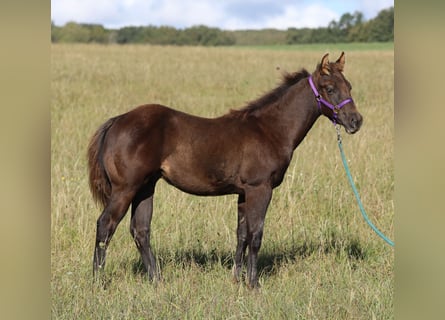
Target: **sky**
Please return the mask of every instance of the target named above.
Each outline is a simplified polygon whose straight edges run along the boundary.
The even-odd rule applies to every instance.
[[[358,11],[362,12],[366,20],[374,18],[381,10],[394,6],[394,0],[51,0],[51,19],[58,26],[62,26],[69,21],[100,24],[109,29],[116,29],[126,26],[171,26],[177,28],[185,28],[197,25],[204,25],[225,30],[256,29],[272,28],[285,30],[290,27],[300,28],[307,27],[311,28],[320,27],[325,27],[333,20],[338,21],[342,14]]]

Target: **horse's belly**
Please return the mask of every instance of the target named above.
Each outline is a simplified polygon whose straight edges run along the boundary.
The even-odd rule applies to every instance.
[[[240,191],[235,185],[233,177],[227,174],[223,171],[216,168],[208,170],[190,165],[188,166],[183,163],[173,163],[169,161],[164,161],[161,166],[162,174],[162,178],[170,184],[187,193],[205,196],[220,195],[240,193]]]

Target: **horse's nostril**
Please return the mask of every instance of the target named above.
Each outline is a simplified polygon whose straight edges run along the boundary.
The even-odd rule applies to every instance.
[[[350,125],[355,128],[360,127],[362,120],[362,119],[361,115],[352,115],[350,121]]]
[[[354,127],[355,128],[357,124],[357,120],[355,116],[353,116],[351,120],[351,124],[353,128]]]

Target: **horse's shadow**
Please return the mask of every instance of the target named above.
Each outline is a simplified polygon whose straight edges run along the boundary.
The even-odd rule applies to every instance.
[[[354,239],[348,240],[341,240],[333,238],[331,241],[322,243],[312,242],[304,242],[296,244],[291,244],[274,248],[268,248],[266,245],[259,253],[257,266],[259,274],[266,276],[272,276],[277,273],[283,265],[305,259],[314,254],[327,254],[343,255],[351,261],[365,260],[367,256],[367,252],[362,246],[359,241]],[[220,265],[227,270],[233,267],[234,252],[220,251],[215,249],[208,251],[197,249],[179,249],[174,252],[163,252],[162,250],[158,253],[160,268],[162,271],[164,264],[171,263],[185,267],[194,264],[204,269],[216,265]],[[132,268],[134,274],[146,275],[146,271],[141,259],[133,261]]]
[[[333,238],[332,240],[326,243],[305,242],[298,244],[294,244],[284,247],[284,250],[280,250],[280,248],[272,249],[259,254],[258,261],[258,271],[265,276],[271,276],[277,273],[283,265],[296,262],[307,258],[315,254],[320,254],[324,255],[333,254],[340,256],[343,255],[352,262],[366,259],[367,253],[358,240],[342,241]]]

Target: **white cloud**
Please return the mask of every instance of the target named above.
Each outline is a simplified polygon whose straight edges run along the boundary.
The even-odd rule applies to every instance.
[[[325,1],[326,6],[333,8],[341,15],[347,12],[352,13],[358,11],[364,14],[365,19],[369,20],[375,17],[381,10],[386,9],[394,5],[394,0],[345,0],[341,1]]]
[[[196,24],[205,24],[211,26],[216,26],[224,20],[224,13],[218,4],[211,1],[201,0],[188,1],[182,0],[157,1],[131,0],[52,0],[51,7],[51,16],[57,25],[62,25],[69,21],[99,23],[111,28],[116,28],[131,25],[168,25],[178,27],[195,25]]]
[[[199,24],[227,29],[268,28],[286,29],[290,27],[314,27],[327,26],[329,22],[340,17],[344,12],[362,11],[367,19],[372,18],[381,10],[395,4],[393,0],[347,0],[339,1],[329,0],[301,1],[289,0],[227,0],[223,1],[201,0],[65,0],[51,0],[51,18],[58,25],[62,25],[69,21],[101,24],[108,28],[118,28],[131,25],[168,25],[181,28]]]
[[[202,24],[210,26],[218,26],[224,19],[223,12],[218,4],[203,0],[197,0],[189,2],[182,0],[175,0],[173,1],[165,1],[157,8],[152,12],[153,18],[157,20],[157,24],[172,25],[182,27],[186,27],[199,24]]]
[[[51,17],[57,24],[63,24],[69,21],[98,23],[102,21],[108,21],[119,13],[119,8],[115,5],[115,1],[99,0],[92,1],[86,0],[51,0]]]
[[[283,14],[271,17],[265,21],[265,25],[270,28],[285,29],[292,27],[300,28],[305,27],[313,28],[317,27],[326,26],[333,20],[339,18],[339,15],[333,11],[328,9],[323,6],[319,4],[314,4],[306,7],[302,7],[292,6],[288,5],[284,10]]]
[[[375,17],[378,13],[380,11],[384,9],[386,9],[392,6],[394,6],[394,0],[364,0],[360,1],[360,9],[357,10],[360,11],[365,15],[366,19],[371,19]]]

